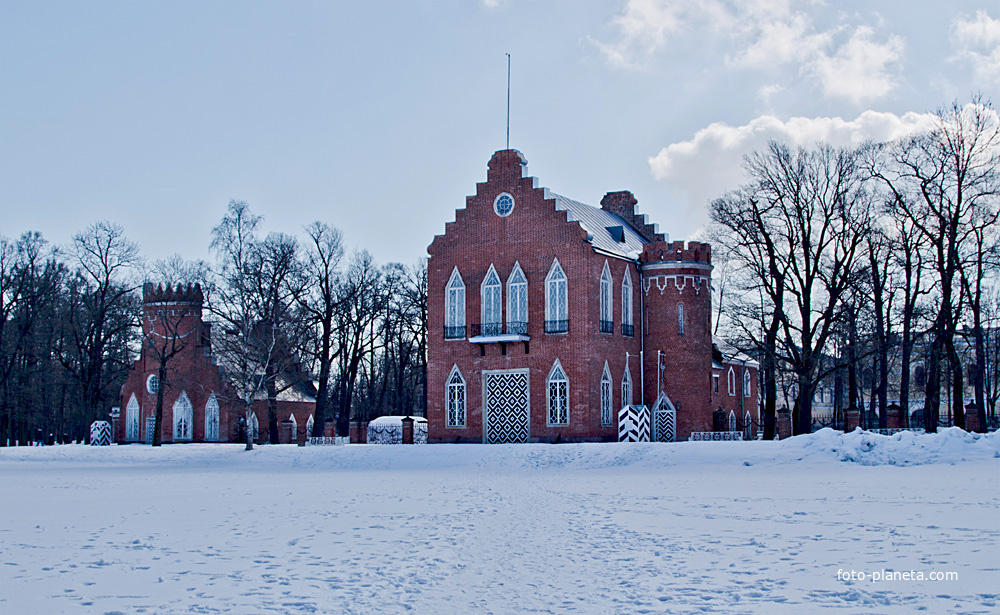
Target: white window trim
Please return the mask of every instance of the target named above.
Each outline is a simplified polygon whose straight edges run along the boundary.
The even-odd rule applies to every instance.
[[[626,365],[623,376],[621,388],[621,407],[629,406],[633,405],[634,397],[634,392],[632,386],[632,381],[630,371]],[[626,390],[628,394],[626,396]]]
[[[737,431],[738,426],[736,417],[735,413],[732,409],[729,414],[728,423],[729,431]]]
[[[503,324],[503,283],[501,278],[492,263],[484,278],[480,288],[481,306],[481,327],[490,324]],[[496,301],[496,306],[499,311],[496,318],[488,321],[486,312],[487,306],[487,300],[486,296],[487,288],[495,288],[499,294],[498,301]],[[496,284],[488,284],[492,274],[496,280]]]
[[[728,392],[729,396],[736,396],[736,381],[735,372],[731,366],[728,371],[727,378]]]
[[[453,270],[445,289],[445,326],[454,327],[465,327],[466,303],[465,291],[466,289],[457,265]],[[452,304],[451,298],[452,291],[460,295],[460,299]]]
[[[173,432],[172,439],[176,442],[193,440],[193,406],[185,391],[183,389],[172,407],[173,411]],[[188,433],[182,436],[177,433],[180,419],[186,419],[187,429]]]
[[[547,421],[547,426],[554,427],[562,427],[570,425],[570,387],[568,375],[558,359],[556,359],[546,379],[546,405],[547,411],[546,415]],[[566,401],[565,414],[566,418],[565,422],[553,422],[553,398],[550,390],[550,386],[558,369],[561,374],[562,379],[555,382],[565,382],[565,403]]]
[[[746,369],[745,368],[743,378],[743,394],[744,398],[751,398],[751,391],[752,381],[751,377],[750,370]]]
[[[601,407],[601,425],[605,427],[614,425],[615,414],[613,404],[613,381],[608,362],[605,361],[600,383]],[[605,399],[605,385],[607,385],[606,392],[607,396]]]
[[[600,320],[607,321],[613,322],[613,280],[607,259],[605,260],[600,279],[599,287],[600,307]]]
[[[565,271],[561,266],[557,258],[554,258],[553,262],[546,277],[545,284],[545,316],[546,320],[568,320],[568,277]],[[561,306],[557,306],[552,296],[552,287],[560,281],[565,285],[566,289],[565,296],[565,300]],[[557,270],[562,274],[563,279],[559,281],[552,279]],[[562,314],[557,313],[558,307],[562,308]],[[554,318],[561,315],[564,318]]]
[[[518,262],[516,261],[507,281],[507,322],[528,322],[528,308],[529,302],[527,278],[524,273]],[[514,299],[515,293],[511,291],[513,287],[520,285],[524,286],[523,320],[512,320],[515,315],[520,316],[520,310],[514,310]],[[515,283],[514,279],[518,272],[524,281]]]
[[[445,425],[446,429],[463,429],[467,427],[468,404],[468,390],[467,383],[456,363],[450,372],[446,381],[445,392]],[[451,413],[451,391],[452,387],[461,388],[463,393],[462,396],[462,402],[461,423],[452,424],[450,419]],[[461,382],[452,384],[452,381],[456,374]]]
[[[141,410],[135,394],[133,392],[126,406],[126,441],[138,441],[140,438],[140,416]]]
[[[622,283],[622,323],[626,325],[633,325],[632,295],[632,285],[630,271],[627,265]]]
[[[305,439],[312,437],[313,429],[315,425],[314,414],[310,414],[307,421],[306,426]]]
[[[684,307],[683,303],[678,303],[678,333],[681,337],[685,335],[685,328]]]
[[[205,405],[205,423],[204,440],[207,442],[215,442],[219,440],[220,418],[220,409],[216,395],[212,391]],[[214,415],[214,425],[213,422],[213,413]]]

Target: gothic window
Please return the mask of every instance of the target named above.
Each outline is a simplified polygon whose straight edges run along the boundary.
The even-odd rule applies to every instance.
[[[482,307],[481,311],[482,321],[482,335],[498,335],[502,333],[502,286],[495,268],[491,265],[481,287]]]
[[[736,395],[736,379],[735,372],[731,366],[728,371],[728,393],[731,397]]]
[[[255,412],[251,412],[250,433],[252,441],[257,441],[259,437],[259,421]]]
[[[447,389],[447,409],[446,426],[451,427],[464,427],[466,424],[466,384],[456,364],[453,368],[448,380]]]
[[[289,419],[291,423],[291,437],[293,442],[297,440],[298,429],[297,422],[294,416],[294,414],[290,414]]]
[[[607,261],[605,261],[600,280],[600,331],[603,333],[613,333],[612,297],[612,278]]]
[[[445,339],[461,339],[465,337],[465,287],[457,267],[453,271],[446,289],[446,306]]]
[[[205,410],[205,441],[210,442],[218,441],[219,437],[219,425],[220,421],[219,412],[219,405],[216,396],[213,392],[206,403]]]
[[[626,368],[623,377],[621,387],[621,407],[632,405],[633,399],[632,386],[632,382],[629,370]]]
[[[545,329],[547,333],[558,333],[568,331],[568,306],[567,279],[557,259],[555,259],[546,278],[545,296],[546,300],[546,325]]]
[[[737,431],[737,422],[736,415],[732,409],[729,414],[728,425],[729,431],[734,432],[732,431]]]
[[[528,305],[527,281],[519,264],[516,262],[507,282],[508,304],[507,315],[508,333],[527,335]]]
[[[744,439],[749,440],[752,436],[752,420],[750,412],[747,410],[744,415],[744,423],[743,427],[744,435]]]
[[[629,268],[626,266],[624,277],[622,283],[622,314],[623,334],[630,336],[634,334],[633,324],[632,291],[632,283]]]
[[[193,407],[186,393],[183,390],[173,406],[173,441],[190,441],[192,437],[193,413]]]
[[[126,441],[137,441],[140,437],[140,407],[134,392],[130,398],[126,408]]]
[[[684,326],[685,322],[684,317],[684,308],[683,304],[678,304],[678,329],[679,335],[684,336]]]
[[[751,397],[751,375],[749,370],[745,370],[743,374],[743,395],[746,399]],[[822,392],[820,389],[820,401],[822,401]]]
[[[608,426],[612,425],[613,418],[612,399],[612,380],[608,364],[606,361],[602,373],[600,391],[601,389],[601,422],[602,426]]]
[[[310,414],[307,421],[306,426],[306,430],[305,437],[308,438],[312,437],[313,433],[313,429],[315,424],[314,417],[312,414]]]
[[[548,425],[565,425],[569,424],[568,403],[568,379],[557,358],[547,379],[548,401]]]

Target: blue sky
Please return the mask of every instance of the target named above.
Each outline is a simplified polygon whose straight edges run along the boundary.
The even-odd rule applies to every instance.
[[[12,238],[31,228],[58,244],[99,218],[118,222],[152,260],[177,252],[188,258],[206,258],[210,232],[230,199],[243,199],[266,218],[266,229],[295,233],[315,219],[341,228],[348,246],[369,249],[379,261],[414,262],[485,177],[487,160],[505,144],[506,52],[512,53],[511,146],[523,152],[541,186],[593,205],[609,190],[632,189],[642,210],[675,240],[694,237],[707,221],[707,201],[741,182],[740,157],[774,137],[807,146],[821,139],[844,145],[868,138],[891,138],[926,125],[928,111],[978,91],[1000,103],[1000,8],[987,0],[941,2],[744,0],[486,1],[258,2],[61,2],[0,0],[0,233]]]

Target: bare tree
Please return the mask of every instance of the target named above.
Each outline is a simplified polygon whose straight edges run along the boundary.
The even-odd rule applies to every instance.
[[[998,192],[998,149],[1000,145],[1000,124],[993,109],[979,97],[962,107],[957,103],[938,111],[936,125],[931,131],[905,139],[888,148],[874,174],[892,196],[892,202],[926,241],[931,251],[931,263],[936,279],[936,310],[932,332],[925,389],[924,426],[928,432],[936,431],[941,397],[941,355],[947,356],[952,378],[952,413],[958,426],[965,427],[961,362],[955,346],[956,331],[961,317],[962,294],[959,287],[963,248],[983,224],[996,224],[994,200]]]
[[[75,236],[68,252],[72,257],[76,270],[69,287],[68,338],[60,347],[61,361],[79,383],[84,414],[92,419],[106,415],[106,405],[114,396],[129,365],[129,345],[133,338],[139,318],[139,306],[134,275],[141,262],[137,245],[127,240],[121,226],[107,222],[97,222]]]
[[[318,387],[312,436],[322,437],[327,414],[327,407],[330,401],[330,380],[333,361],[340,355],[341,347],[334,344],[337,331],[336,313],[344,301],[351,301],[351,296],[343,296],[340,292],[339,266],[343,256],[342,237],[340,231],[326,224],[317,221],[307,227],[306,232],[309,239],[308,264],[306,268],[307,275],[311,278],[308,290],[300,302],[303,308],[309,315],[311,323],[315,329],[313,354],[319,367]]]

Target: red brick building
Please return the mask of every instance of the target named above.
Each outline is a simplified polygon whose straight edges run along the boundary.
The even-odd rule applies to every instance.
[[[157,391],[164,386],[164,399],[160,441],[167,443],[190,442],[243,442],[245,424],[244,405],[212,354],[211,341],[211,324],[202,320],[203,293],[199,285],[166,289],[146,283],[143,289],[143,339],[161,340],[174,336],[181,338],[180,351],[167,362],[167,377],[162,384],[158,375],[159,361],[157,352],[143,344],[141,356],[134,363],[121,390],[121,412],[114,426],[116,442],[152,442]],[[315,407],[315,392],[311,382],[301,374],[288,376],[291,383],[278,396],[277,408],[282,443],[304,438],[311,423]],[[250,427],[258,442],[267,439],[268,410],[266,397],[253,401],[254,416]]]
[[[704,242],[670,242],[634,210],[637,202],[630,192],[610,192],[597,208],[551,193],[526,173],[526,160],[517,150],[501,150],[490,159],[487,179],[428,248],[428,434],[430,442],[612,441],[618,438],[617,413],[622,406],[642,404],[675,411],[676,438],[685,440],[691,432],[713,430],[713,410],[729,401],[713,392],[713,346],[711,332],[711,250]],[[755,395],[739,406],[757,416]],[[747,366],[752,388],[756,378],[755,366]]]

